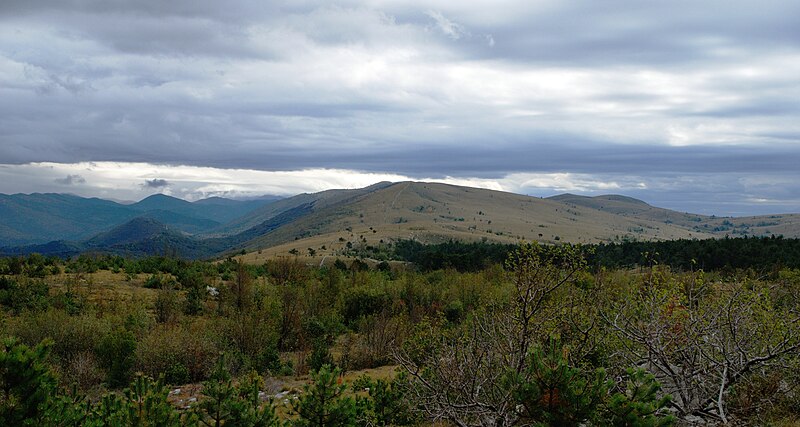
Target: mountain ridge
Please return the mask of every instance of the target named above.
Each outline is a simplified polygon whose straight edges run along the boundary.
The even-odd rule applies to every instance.
[[[778,234],[788,237],[800,237],[800,214],[788,214],[732,218],[683,213],[657,207],[628,196],[611,194],[592,197],[570,194],[541,198],[500,191],[438,183],[409,181],[394,183],[383,182],[359,189],[337,189],[297,195],[263,204],[226,223],[215,221],[206,215],[190,214],[201,205],[220,207],[221,211],[247,202],[224,199],[190,202],[165,196],[152,196],[141,201],[131,210],[138,215],[81,239],[55,239],[43,244],[14,249],[12,253],[38,250],[60,253],[87,249],[130,254],[160,253],[170,249],[187,257],[213,257],[245,251],[272,254],[305,251],[323,256],[340,254],[352,248],[388,244],[399,239],[411,239],[426,243],[438,243],[447,240],[513,242],[523,240],[550,243],[595,243],[628,240],[661,240],[718,238],[728,236],[758,236]],[[0,233],[10,234],[15,231],[4,224],[0,224]],[[119,205],[94,201],[97,205],[113,208]]]
[[[125,204],[97,198],[85,198],[75,195],[55,193],[36,193],[28,194],[18,193],[12,195],[0,194],[0,247],[35,245],[60,240],[80,241],[124,223],[138,216],[148,216],[156,218],[181,231],[195,234],[209,230],[271,202],[271,200],[241,201],[230,200],[226,202],[217,201],[208,205],[193,203],[165,195],[151,196],[133,204]]]

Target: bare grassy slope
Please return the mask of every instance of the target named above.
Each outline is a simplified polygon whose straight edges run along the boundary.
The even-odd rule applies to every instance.
[[[619,215],[629,218],[643,219],[651,221],[680,226],[694,233],[701,233],[710,234],[716,237],[769,236],[773,234],[788,237],[800,237],[800,214],[789,214],[736,217],[721,217],[684,213],[652,206],[640,200],[618,195],[607,195],[592,197],[565,194],[547,198],[550,200],[557,201],[572,207],[581,206]]]
[[[331,205],[340,204],[359,196],[387,186],[392,184],[386,182],[382,182],[364,188],[356,189],[337,189],[324,191],[316,193],[305,193],[276,201],[261,207],[237,219],[206,234],[209,237],[232,235],[248,230],[285,212],[303,205],[312,204],[317,210]]]
[[[708,238],[710,234],[644,218],[629,217],[589,207],[504,192],[434,183],[402,182],[373,190],[341,202],[315,208],[313,212],[276,230],[254,239],[245,245],[249,250],[279,246],[284,250],[318,248],[324,245],[328,250],[347,244],[371,244],[398,238],[415,239],[425,242],[438,242],[450,239],[472,241],[485,239],[503,242],[514,242],[521,239],[547,242],[564,241],[579,243],[610,241],[626,238],[645,240],[655,239]]]

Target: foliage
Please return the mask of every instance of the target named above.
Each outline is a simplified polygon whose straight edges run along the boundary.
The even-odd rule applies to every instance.
[[[603,370],[598,370],[592,375],[586,375],[579,369],[570,365],[558,340],[550,339],[545,348],[537,347],[531,352],[529,365],[524,377],[515,379],[515,398],[524,409],[520,418],[523,423],[532,423],[544,425],[577,425],[590,419],[603,400],[609,387]]]
[[[407,396],[408,392],[407,381],[405,374],[401,372],[398,377],[390,381],[382,379],[373,379],[365,375],[358,378],[352,385],[353,392],[360,392],[366,390],[368,398],[357,397],[358,417],[362,420],[370,420],[372,425],[381,426],[393,426],[414,425],[419,421],[417,415],[413,412]]]
[[[160,379],[156,381],[143,375],[137,375],[130,387],[123,391],[122,395],[116,394],[109,394],[104,397],[98,409],[98,415],[104,425],[155,426],[180,426],[180,416],[167,401],[169,390]]]
[[[44,342],[32,348],[18,343],[12,339],[6,339],[3,343],[3,347],[0,353],[0,418],[1,424],[10,426],[28,424],[34,425],[47,409],[50,395],[55,389],[56,381],[45,362],[52,343]]]
[[[638,290],[618,295],[618,299],[603,317],[620,338],[621,350],[618,355],[622,362],[642,366],[656,377],[673,399],[670,404],[682,416],[698,416],[724,423],[728,422],[727,400],[730,390],[760,370],[769,367],[774,372],[796,359],[800,349],[800,316],[796,297],[777,306],[772,297],[781,290],[754,283],[740,282],[716,286],[707,282],[702,272],[676,278],[661,266],[654,266],[643,278]]]
[[[643,241],[628,241],[619,243],[601,244],[594,246],[594,253],[588,256],[589,264],[608,268],[619,268],[647,264],[643,254],[657,254],[655,258],[660,264],[683,270],[700,269],[711,271],[726,269],[745,269],[770,270],[774,268],[800,268],[800,239],[791,239],[773,236],[771,237],[751,237],[697,240],[698,239],[685,239],[647,242]]]
[[[44,282],[40,280],[31,280],[27,279],[20,282],[9,277],[0,277],[0,305],[9,309],[18,314],[24,310],[40,311],[47,308],[50,302],[48,297],[49,291],[49,286]]]
[[[135,352],[137,344],[135,334],[122,328],[118,328],[101,339],[97,347],[97,353],[103,365],[108,371],[107,381],[110,387],[116,388],[121,387],[129,383],[132,371],[135,361]]]
[[[205,397],[197,406],[194,413],[203,425],[218,427],[222,425],[233,426],[261,426],[265,427],[278,426],[279,423],[271,403],[260,408],[259,389],[262,379],[257,375],[253,373],[236,388],[227,369],[224,355],[222,353],[208,381],[204,382],[203,393]]]
[[[36,257],[0,259],[1,333],[32,349],[44,339],[53,340],[41,363],[51,392],[30,423],[68,425],[105,425],[100,414],[119,425],[137,397],[116,391],[97,401],[104,390],[125,387],[135,370],[172,385],[214,381],[201,401],[228,400],[227,426],[273,410],[258,399],[258,379],[253,371],[268,375],[306,372],[309,364],[317,382],[322,381],[346,410],[348,422],[365,425],[443,422],[461,425],[571,424],[656,426],[695,421],[768,425],[800,419],[800,293],[800,270],[777,268],[768,259],[780,260],[783,255],[759,255],[750,263],[763,271],[733,269],[748,264],[743,255],[766,247],[778,250],[793,243],[778,238],[676,243],[665,252],[630,255],[638,269],[603,268],[627,257],[638,242],[588,247],[519,245],[510,254],[504,245],[448,243],[440,246],[398,245],[407,255],[431,258],[418,268],[395,262],[387,273],[350,259],[335,268],[305,266],[299,258],[277,258],[255,266],[230,258],[208,263],[166,257],[132,259],[92,254],[67,260]],[[353,395],[338,391],[340,378],[321,375],[335,363],[345,371],[399,364],[401,373],[394,380],[358,380]],[[209,415],[195,406],[182,414],[181,423],[194,426]],[[700,270],[706,256],[728,257],[718,273]],[[153,291],[141,288],[151,275],[168,284]],[[695,263],[666,265],[698,248]],[[392,257],[396,241],[376,249],[383,260]],[[160,389],[140,385],[141,393],[162,396]],[[314,424],[295,411],[292,419],[302,426]],[[224,375],[216,368],[221,351],[226,354]]]
[[[293,405],[292,409],[299,418],[292,424],[299,427],[326,427],[351,426],[355,424],[357,414],[355,400],[351,397],[344,396],[347,386],[339,382],[340,371],[324,364],[319,371],[311,372],[312,384],[304,386],[304,391]]]
[[[642,369],[628,368],[626,385],[624,390],[613,394],[597,411],[596,420],[596,425],[603,425],[625,427],[655,427],[670,426],[675,422],[675,418],[666,410],[672,398],[668,395],[660,396],[661,387],[653,375]]]

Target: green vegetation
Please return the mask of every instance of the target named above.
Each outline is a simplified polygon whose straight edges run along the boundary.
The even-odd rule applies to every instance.
[[[749,237],[696,240],[683,239],[666,241],[628,241],[581,246],[582,254],[591,267],[616,269],[621,268],[630,268],[640,265],[650,265],[654,262],[679,270],[702,269],[706,271],[755,269],[753,270],[770,270],[774,268],[800,268],[800,239],[790,239],[773,236],[769,237]],[[479,271],[493,264],[502,264],[517,245],[482,242],[467,243],[452,241],[439,244],[427,245],[411,240],[400,240],[391,245],[376,247],[367,246],[363,251],[352,251],[348,254],[382,260],[386,259],[410,262],[423,271],[429,271],[452,268],[462,272]]]
[[[364,425],[508,425],[665,426],[696,422],[777,425],[800,421],[800,271],[779,255],[753,257],[748,265],[744,255],[765,248],[790,251],[796,241],[777,239],[730,239],[700,245],[695,263],[668,265],[680,252],[701,244],[689,240],[657,246],[633,268],[628,268],[627,243],[594,247],[449,243],[425,247],[412,242],[395,242],[392,251],[420,264],[337,260],[333,267],[306,266],[297,257],[273,259],[255,266],[231,258],[212,263],[161,257],[131,259],[115,256],[86,256],[65,260],[35,256],[0,259],[0,321],[4,342],[0,355],[0,425]],[[714,256],[727,249],[727,262],[717,270],[700,268],[706,256]]]

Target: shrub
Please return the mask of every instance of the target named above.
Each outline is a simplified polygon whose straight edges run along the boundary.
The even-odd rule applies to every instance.
[[[7,307],[17,315],[24,310],[40,311],[46,309],[49,304],[49,286],[44,282],[40,280],[26,280],[20,282],[8,277],[0,277],[0,305]]]
[[[342,295],[342,308],[341,312],[345,324],[353,328],[357,321],[363,317],[379,313],[390,305],[390,299],[386,292],[372,287],[361,287],[348,290]]]
[[[111,329],[111,320],[107,318],[98,318],[88,313],[77,316],[72,316],[61,310],[50,309],[39,313],[25,313],[8,324],[8,334],[18,337],[20,341],[30,346],[35,345],[47,338],[52,339],[53,343],[51,350],[57,361],[69,361],[78,354],[84,352],[94,352],[100,339],[108,334]]]
[[[328,344],[323,338],[318,338],[314,340],[311,351],[308,357],[307,363],[311,371],[318,371],[325,365],[333,366],[333,358],[330,352]]]
[[[389,381],[382,379],[373,379],[365,375],[358,378],[352,385],[353,392],[357,393],[367,390],[368,399],[358,398],[358,411],[359,421],[371,420],[371,425],[384,426],[390,426],[415,425],[419,419],[406,397],[408,392],[407,377],[401,372],[396,379]]]
[[[135,351],[137,346],[135,334],[120,327],[101,339],[97,347],[97,354],[108,374],[107,379],[109,386],[115,388],[123,387],[130,382],[132,370],[135,362]]]
[[[271,403],[260,408],[259,391],[264,380],[253,372],[245,378],[238,387],[234,386],[223,354],[217,362],[208,381],[204,382],[203,393],[204,397],[197,406],[194,413],[199,420],[205,425],[218,425],[276,427],[280,424]]]
[[[136,362],[135,369],[152,376],[159,375],[173,368],[177,364],[182,364],[188,371],[190,381],[206,380],[208,374],[219,354],[224,349],[221,344],[222,340],[214,324],[203,319],[199,319],[190,323],[169,326],[165,325],[157,326],[142,337],[136,350]]]

